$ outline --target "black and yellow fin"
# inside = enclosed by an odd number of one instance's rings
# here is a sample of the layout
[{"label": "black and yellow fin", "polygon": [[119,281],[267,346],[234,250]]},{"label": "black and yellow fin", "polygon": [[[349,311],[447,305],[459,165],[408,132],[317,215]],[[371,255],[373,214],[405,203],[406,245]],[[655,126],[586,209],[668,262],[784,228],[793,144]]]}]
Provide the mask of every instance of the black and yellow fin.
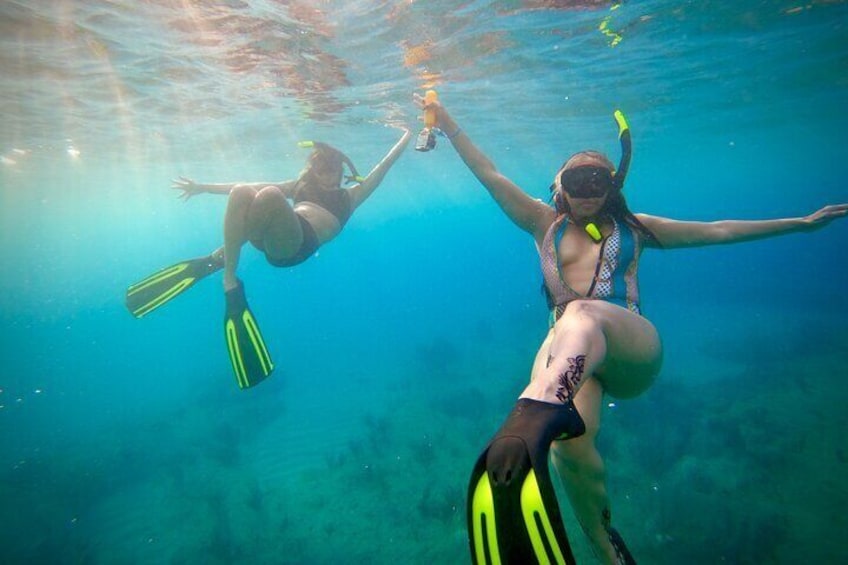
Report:
[{"label": "black and yellow fin", "polygon": [[555,405],[528,399],[520,399],[507,421],[477,461],[472,474],[468,492],[467,515],[470,548],[473,563],[479,565],[512,565],[536,563],[545,564],[574,565],[575,561],[561,516],[549,470],[548,455],[552,440],[577,437],[586,431],[583,422],[573,405]]},{"label": "black and yellow fin", "polygon": [[208,256],[192,259],[180,262],[165,268],[130,286],[127,290],[125,303],[131,314],[138,319],[157,308],[165,304],[188,289],[201,279],[223,268],[223,260],[212,255]]},{"label": "black and yellow fin", "polygon": [[226,292],[225,335],[229,356],[238,385],[242,389],[253,387],[269,376],[273,370],[274,366],[256,320],[247,303],[241,280],[236,287]]}]

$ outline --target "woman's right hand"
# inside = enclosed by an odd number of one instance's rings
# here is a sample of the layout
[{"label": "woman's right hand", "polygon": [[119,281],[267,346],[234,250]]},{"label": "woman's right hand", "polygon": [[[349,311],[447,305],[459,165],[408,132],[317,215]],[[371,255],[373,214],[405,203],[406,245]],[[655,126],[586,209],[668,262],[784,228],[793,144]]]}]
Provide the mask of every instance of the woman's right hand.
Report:
[{"label": "woman's right hand", "polygon": [[451,132],[457,129],[456,124],[442,105],[438,100],[427,102],[424,97],[414,92],[413,99],[417,106],[422,110],[433,110],[436,120],[435,127],[447,133]]},{"label": "woman's right hand", "polygon": [[181,176],[172,181],[171,188],[183,192],[177,196],[183,200],[187,200],[193,196],[202,193],[203,191],[199,184],[188,178]]}]

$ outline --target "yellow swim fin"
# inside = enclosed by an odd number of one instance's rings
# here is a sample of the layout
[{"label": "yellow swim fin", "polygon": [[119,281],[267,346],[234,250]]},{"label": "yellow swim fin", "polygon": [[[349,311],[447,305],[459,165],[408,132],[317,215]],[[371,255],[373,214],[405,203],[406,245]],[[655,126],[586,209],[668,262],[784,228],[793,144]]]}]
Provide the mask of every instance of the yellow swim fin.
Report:
[{"label": "yellow swim fin", "polygon": [[133,316],[139,318],[168,302],[188,289],[201,279],[221,269],[224,264],[223,259],[211,255],[193,259],[180,262],[165,268],[132,285],[127,289],[125,302],[128,309]]},{"label": "yellow swim fin", "polygon": [[507,421],[479,458],[473,470],[469,486],[467,516],[470,549],[474,565],[521,565],[534,563],[565,565],[574,565],[575,561],[561,516],[554,489],[550,479],[548,457],[550,444],[553,440],[577,437],[585,432],[584,423],[572,405],[555,405],[528,399],[520,399]]},{"label": "yellow swim fin", "polygon": [[226,292],[226,310],[224,326],[226,342],[230,359],[238,385],[242,390],[254,386],[269,376],[273,370],[274,366],[255,318],[246,301],[243,284],[239,281],[236,287]]}]

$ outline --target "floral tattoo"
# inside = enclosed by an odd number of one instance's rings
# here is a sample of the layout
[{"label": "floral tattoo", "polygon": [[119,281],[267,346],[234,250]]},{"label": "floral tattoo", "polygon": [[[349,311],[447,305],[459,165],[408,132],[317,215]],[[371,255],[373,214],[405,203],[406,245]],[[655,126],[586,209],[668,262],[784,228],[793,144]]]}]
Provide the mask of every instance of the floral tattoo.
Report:
[{"label": "floral tattoo", "polygon": [[572,358],[568,358],[568,369],[558,377],[558,385],[556,395],[561,402],[566,403],[572,399],[576,391],[584,373],[586,355],[579,355]]}]

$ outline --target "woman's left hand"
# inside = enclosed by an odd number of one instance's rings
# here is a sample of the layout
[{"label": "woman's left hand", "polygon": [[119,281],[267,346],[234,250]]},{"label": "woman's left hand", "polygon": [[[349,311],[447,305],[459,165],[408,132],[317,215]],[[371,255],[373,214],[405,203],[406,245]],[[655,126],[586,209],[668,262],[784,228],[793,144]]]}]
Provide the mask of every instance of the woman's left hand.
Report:
[{"label": "woman's left hand", "polygon": [[848,215],[848,204],[839,204],[835,205],[829,205],[805,217],[804,221],[808,230],[814,230],[822,228],[834,220]]},{"label": "woman's left hand", "polygon": [[203,192],[198,183],[186,177],[181,176],[178,178],[173,180],[172,183],[171,188],[183,192],[177,196],[183,200],[187,200],[193,196]]}]

